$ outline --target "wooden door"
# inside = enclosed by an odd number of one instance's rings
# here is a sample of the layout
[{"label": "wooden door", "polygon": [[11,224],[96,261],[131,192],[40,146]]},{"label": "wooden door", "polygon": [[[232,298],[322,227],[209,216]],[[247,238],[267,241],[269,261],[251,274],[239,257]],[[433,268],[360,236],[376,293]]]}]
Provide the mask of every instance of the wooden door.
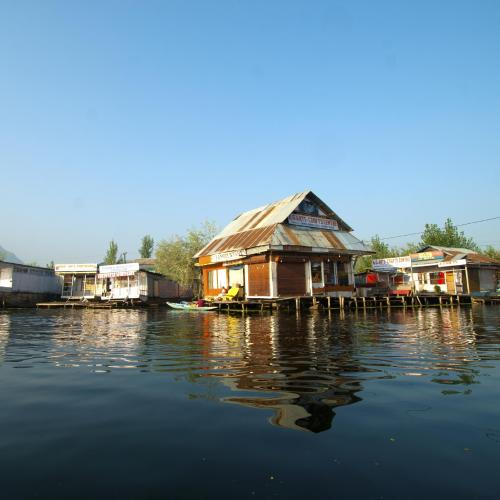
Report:
[{"label": "wooden door", "polygon": [[456,292],[455,279],[454,272],[446,272],[446,280],[445,280],[447,287],[447,293],[451,294],[455,294]]},{"label": "wooden door", "polygon": [[246,283],[246,294],[250,296],[263,297],[268,297],[270,293],[269,263],[252,264],[248,264],[248,283]]},{"label": "wooden door", "polygon": [[305,264],[302,262],[288,262],[286,263],[279,263],[277,272],[278,278],[278,296],[301,296],[306,294],[306,281]]}]

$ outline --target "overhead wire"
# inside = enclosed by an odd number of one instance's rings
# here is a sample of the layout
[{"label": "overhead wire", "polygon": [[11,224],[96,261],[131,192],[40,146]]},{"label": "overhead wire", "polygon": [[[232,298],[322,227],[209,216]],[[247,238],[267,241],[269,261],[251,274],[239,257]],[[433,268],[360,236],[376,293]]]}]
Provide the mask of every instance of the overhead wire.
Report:
[{"label": "overhead wire", "polygon": [[[454,225],[457,227],[460,227],[484,222],[493,220],[500,219],[500,216],[495,216],[497,217],[493,217],[464,223]],[[408,236],[419,235],[424,233],[424,231],[419,231],[421,232],[416,232],[399,235],[395,236],[380,238],[381,241],[384,240],[394,239]]]}]

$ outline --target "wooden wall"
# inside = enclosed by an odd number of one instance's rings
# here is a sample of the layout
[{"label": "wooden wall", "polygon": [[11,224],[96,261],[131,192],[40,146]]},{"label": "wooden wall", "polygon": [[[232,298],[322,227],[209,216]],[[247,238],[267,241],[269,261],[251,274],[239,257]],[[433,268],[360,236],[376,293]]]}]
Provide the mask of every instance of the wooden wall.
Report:
[{"label": "wooden wall", "polygon": [[280,262],[277,266],[278,288],[278,296],[285,296],[306,295],[306,275],[304,262]]},{"label": "wooden wall", "polygon": [[248,272],[247,295],[252,296],[270,296],[269,262],[264,263],[260,263],[248,264]]}]

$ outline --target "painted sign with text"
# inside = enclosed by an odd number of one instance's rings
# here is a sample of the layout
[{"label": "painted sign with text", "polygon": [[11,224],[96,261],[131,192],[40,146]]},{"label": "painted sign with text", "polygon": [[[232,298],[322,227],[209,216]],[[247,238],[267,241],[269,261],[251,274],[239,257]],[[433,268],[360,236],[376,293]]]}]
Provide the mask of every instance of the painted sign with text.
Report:
[{"label": "painted sign with text", "polygon": [[53,267],[56,273],[97,273],[97,264],[91,264],[87,263],[85,264],[57,264]]},{"label": "painted sign with text", "polygon": [[407,268],[411,267],[411,260],[410,256],[404,256],[400,257],[388,258],[377,259],[373,259],[372,266],[373,270],[390,270],[394,269],[395,270],[401,268]]},{"label": "painted sign with text", "polygon": [[415,253],[410,255],[411,259],[412,262],[421,263],[421,262],[430,261],[436,261],[443,260],[444,256],[443,252],[439,251],[427,251],[429,252],[425,252]]},{"label": "painted sign with text", "polygon": [[231,251],[215,254],[211,256],[211,262],[213,263],[229,261],[233,260],[237,260],[241,258],[246,256],[246,250],[234,250],[236,251]]},{"label": "painted sign with text", "polygon": [[323,229],[337,230],[339,229],[337,221],[335,220],[325,218],[306,215],[296,214],[289,214],[288,221],[290,224]]}]

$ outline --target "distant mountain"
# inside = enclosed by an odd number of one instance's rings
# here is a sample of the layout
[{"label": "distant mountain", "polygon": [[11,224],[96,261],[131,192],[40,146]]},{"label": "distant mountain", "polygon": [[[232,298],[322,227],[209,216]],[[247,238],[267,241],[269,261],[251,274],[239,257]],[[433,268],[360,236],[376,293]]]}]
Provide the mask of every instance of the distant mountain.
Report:
[{"label": "distant mountain", "polygon": [[14,254],[13,253],[6,250],[1,246],[0,247],[0,260],[4,260],[4,261],[22,264],[23,262]]}]

